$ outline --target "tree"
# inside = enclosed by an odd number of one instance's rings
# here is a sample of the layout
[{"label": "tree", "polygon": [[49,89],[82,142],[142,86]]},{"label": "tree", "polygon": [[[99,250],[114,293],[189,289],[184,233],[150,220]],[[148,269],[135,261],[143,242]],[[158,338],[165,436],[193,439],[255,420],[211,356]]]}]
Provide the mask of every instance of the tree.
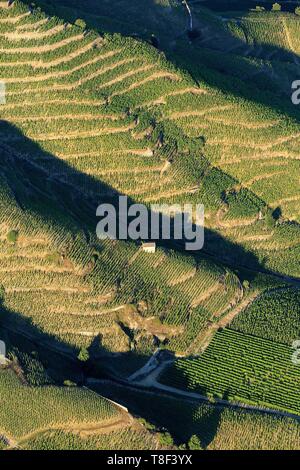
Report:
[{"label": "tree", "polygon": [[274,3],[272,7],[272,11],[281,11],[281,5],[278,3]]},{"label": "tree", "polygon": [[192,435],[188,443],[188,446],[190,450],[202,450],[202,448],[200,440],[197,435]]},{"label": "tree", "polygon": [[77,20],[76,18],[75,25],[77,26],[84,30],[87,28],[86,22],[82,19],[78,18]]},{"label": "tree", "polygon": [[186,444],[180,444],[179,446],[178,444],[178,449],[181,450],[186,450],[187,448]]},{"label": "tree", "polygon": [[77,386],[76,383],[68,379],[66,380],[64,380],[63,384],[65,385],[63,386],[70,387],[75,387]]},{"label": "tree", "polygon": [[18,236],[19,234],[17,230],[11,230],[7,235],[7,240],[11,243],[15,244],[17,242]]},{"label": "tree", "polygon": [[295,12],[295,14],[300,16],[300,7],[296,7]]},{"label": "tree", "polygon": [[268,210],[264,218],[265,224],[268,228],[272,229],[276,224],[276,220],[274,218],[272,210]]},{"label": "tree", "polygon": [[170,433],[166,432],[162,432],[164,433],[159,433],[159,436],[158,434],[160,444],[164,446],[170,447],[174,445],[174,442],[172,437]]},{"label": "tree", "polygon": [[145,419],[143,418],[139,418],[138,421],[150,431],[154,431],[156,430],[156,426],[150,423]]},{"label": "tree", "polygon": [[89,357],[89,353],[87,349],[85,348],[81,348],[79,353],[77,357],[78,357],[79,361],[83,362],[87,362],[88,361],[90,356]]}]

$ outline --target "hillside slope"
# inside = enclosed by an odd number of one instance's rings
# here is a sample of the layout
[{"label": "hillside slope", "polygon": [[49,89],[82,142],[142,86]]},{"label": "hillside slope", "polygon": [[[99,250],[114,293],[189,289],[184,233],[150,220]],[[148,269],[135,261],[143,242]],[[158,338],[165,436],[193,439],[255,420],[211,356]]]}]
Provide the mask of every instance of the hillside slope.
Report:
[{"label": "hillside slope", "polygon": [[[89,347],[94,358],[109,353],[124,353],[118,357],[119,366],[131,370],[158,346],[167,345],[170,350],[185,353],[200,333],[239,304],[247,293],[241,284],[242,279],[226,265],[236,264],[295,277],[299,276],[299,205],[299,165],[295,147],[300,137],[299,125],[296,119],[268,106],[224,92],[204,80],[195,80],[191,75],[176,67],[160,51],[131,38],[85,31],[56,18],[49,18],[38,10],[30,13],[26,5],[17,1],[10,6],[5,1],[0,3],[0,78],[6,85],[6,104],[0,105],[1,193],[1,236],[0,283],[3,287],[3,319],[34,335],[45,334],[63,349]],[[128,242],[100,242],[96,237],[95,209],[101,201],[114,201],[119,194],[126,194],[132,202],[203,202],[206,209],[206,233],[205,252],[193,256],[182,253],[178,246],[161,246],[153,256],[141,252],[137,244]],[[282,211],[282,216],[271,215],[278,206]],[[131,352],[134,360],[130,364],[126,354]]]}]

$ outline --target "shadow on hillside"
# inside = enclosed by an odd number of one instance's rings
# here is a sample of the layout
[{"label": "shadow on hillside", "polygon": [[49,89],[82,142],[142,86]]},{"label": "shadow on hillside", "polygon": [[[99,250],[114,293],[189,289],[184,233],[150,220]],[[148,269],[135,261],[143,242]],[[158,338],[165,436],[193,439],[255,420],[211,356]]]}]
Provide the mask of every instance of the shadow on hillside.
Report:
[{"label": "shadow on hillside", "polygon": [[184,443],[188,443],[191,437],[196,434],[199,439],[200,443],[202,449],[207,449],[216,436],[220,427],[225,406],[211,403],[209,404],[205,401],[192,401],[169,394],[168,392],[155,390],[145,391],[133,388],[127,389],[123,386],[110,381],[94,383],[90,385],[93,390],[97,391],[107,398],[127,406],[134,415],[141,416],[149,423],[162,431],[166,429],[171,433],[176,445],[180,445]]},{"label": "shadow on hillside", "polygon": [[[124,195],[106,183],[90,175],[79,171],[68,163],[45,151],[36,143],[24,136],[19,129],[6,121],[0,121],[0,137],[5,135],[5,140],[0,143],[0,148],[2,155],[0,169],[4,179],[9,185],[20,208],[40,217],[44,217],[51,223],[62,226],[66,230],[72,231],[72,235],[76,235],[76,231],[85,231],[87,244],[90,238],[89,232],[95,234],[96,226],[100,219],[96,215],[96,208],[103,203],[110,203],[118,209],[119,197]],[[219,260],[223,263],[242,265],[259,270],[264,270],[256,255],[250,251],[246,251],[243,247],[226,239],[213,230],[205,228],[205,241],[203,250],[185,252],[188,256],[205,257],[205,252],[216,257],[215,262]],[[184,251],[183,242],[160,239],[157,244],[163,248]],[[137,202],[132,198],[128,197],[128,208]],[[127,241],[139,245],[140,241]],[[151,212],[149,212],[149,220],[151,220]],[[99,248],[102,243],[99,239]]]},{"label": "shadow on hillside", "polygon": [[[6,136],[0,144],[1,159],[0,168],[0,191],[7,192],[7,184],[13,197],[7,204],[15,204],[23,214],[30,213],[31,221],[45,219],[50,227],[55,226],[69,234],[71,239],[75,240],[77,233],[84,232],[87,247],[99,221],[96,215],[96,209],[100,203],[109,202],[116,205],[120,194],[108,185],[87,174],[83,174],[72,167],[67,163],[50,154],[43,151],[40,146],[24,136],[17,128],[4,121],[0,121],[0,135]],[[241,247],[223,238],[218,234],[210,230],[205,230],[205,249],[213,251],[218,259],[227,259],[232,264],[244,262],[248,266],[263,269],[254,253],[247,252]],[[29,322],[22,320],[22,329],[29,330],[32,337],[45,335]],[[160,240],[158,244],[166,249],[182,251],[182,247],[176,242]],[[206,257],[205,253],[201,252],[185,252],[190,256],[202,259]],[[45,342],[57,343],[61,352],[65,348],[56,338],[48,337]],[[97,358],[100,351],[107,352],[101,345],[101,337],[97,343]],[[101,252],[102,243],[100,239],[96,248]],[[134,203],[134,199],[128,198],[128,206]],[[13,318],[17,320],[19,314],[15,313]],[[139,241],[127,241],[138,245]],[[15,225],[14,229],[18,229],[18,220]],[[7,315],[2,314],[2,318],[8,319]],[[94,263],[101,262],[101,256]],[[135,353],[131,353],[127,356],[132,357]],[[116,359],[122,357],[118,355]]]},{"label": "shadow on hillside", "polygon": [[[159,47],[163,44],[167,46],[174,36],[183,35],[187,31],[189,23],[189,18],[185,8],[179,1],[176,7],[175,1],[171,7],[167,2],[160,2],[156,0],[131,0],[127,3],[122,0],[106,1],[88,0],[79,3],[78,0],[39,0],[36,4],[40,6],[49,16],[57,16],[62,18],[68,22],[73,23],[78,19],[84,20],[88,28],[97,30],[103,33],[116,33],[137,38],[142,38]],[[24,3],[33,3],[29,0],[24,0]]]},{"label": "shadow on hillside", "polygon": [[[292,92],[292,83],[300,78],[300,65],[293,64],[294,71],[289,70],[289,76],[288,80],[283,89],[280,82],[274,80],[272,74],[276,75],[276,66],[283,66],[285,62],[275,62],[275,67],[273,71],[263,66],[259,72],[257,66],[249,61],[247,63],[247,72],[242,70],[244,65],[238,54],[235,56],[234,52],[230,53],[228,61],[231,65],[236,60],[236,69],[232,67],[226,66],[226,54],[221,50],[206,48],[202,49],[201,44],[194,43],[190,48],[188,53],[184,46],[178,47],[172,54],[166,53],[167,59],[173,62],[178,67],[186,69],[197,82],[202,81],[224,93],[225,96],[229,94],[235,98],[242,99],[261,105],[265,106],[300,123],[300,113],[298,107],[291,102]],[[276,48],[276,54],[287,55],[284,49]],[[239,60],[241,60],[241,71],[239,68]],[[290,54],[291,57],[300,57],[295,55]],[[212,60],[213,54],[215,54],[215,58]]]},{"label": "shadow on hillside", "polygon": [[[5,193],[3,185],[7,185],[14,196],[16,204],[26,217],[26,211],[38,219],[46,219],[49,225],[57,226],[66,231],[74,238],[79,231],[84,231],[87,245],[90,241],[90,234],[95,232],[97,221],[95,213],[99,204],[105,202],[115,204],[120,194],[104,182],[78,171],[51,154],[43,151],[38,144],[25,137],[18,129],[5,121],[0,121],[0,134],[2,138],[0,145],[1,160],[0,165],[0,191]],[[132,362],[137,369],[142,366],[148,358],[135,352],[111,354],[101,344],[101,337],[96,337],[90,345],[90,359],[84,364],[77,359],[78,350],[55,336],[47,333],[30,320],[23,317],[22,312],[10,311],[4,305],[0,310],[0,332],[4,332],[4,337],[21,351],[28,352],[38,350],[42,362],[52,377],[60,383],[67,379],[84,384],[86,375],[103,378],[108,377],[115,379],[126,375],[128,363]],[[220,250],[221,258],[225,255],[232,263],[244,260],[247,265],[263,269],[253,253],[245,252],[243,248],[228,241],[210,230],[206,230],[206,242],[209,247],[212,239],[214,248]],[[160,245],[167,249],[182,250],[178,245],[161,241]],[[205,258],[205,254],[201,252],[188,255]],[[129,199],[129,205],[135,202]],[[99,247],[101,252],[101,241]]]}]

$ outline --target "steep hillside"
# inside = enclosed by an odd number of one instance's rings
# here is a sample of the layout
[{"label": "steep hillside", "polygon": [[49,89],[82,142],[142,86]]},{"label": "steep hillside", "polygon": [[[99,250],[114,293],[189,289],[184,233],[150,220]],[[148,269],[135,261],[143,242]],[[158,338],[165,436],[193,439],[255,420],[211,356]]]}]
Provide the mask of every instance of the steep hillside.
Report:
[{"label": "steep hillside", "polygon": [[0,441],[0,449],[57,450],[61,449],[68,450],[100,450],[105,449],[116,450],[122,448],[144,450],[151,448],[164,448],[158,442],[158,434],[150,433],[125,410],[90,390],[73,386],[65,387],[44,384],[33,387],[29,387],[18,366],[13,363],[9,368],[0,370],[1,412]]},{"label": "steep hillside", "polygon": [[[226,18],[215,15],[195,3],[192,7],[197,29],[201,34],[190,44],[186,35],[174,36],[172,44],[161,46],[170,60],[188,69],[197,82],[198,90],[190,89],[185,82],[180,82],[181,94],[165,95],[159,81],[155,81],[156,88],[153,100],[141,100],[145,89],[142,83],[135,92],[122,93],[122,97],[126,97],[128,106],[136,110],[146,104],[152,120],[168,122],[168,132],[171,120],[176,135],[182,130],[184,138],[189,137],[192,145],[199,136],[205,141],[204,155],[222,174],[211,172],[202,181],[202,192],[198,195],[206,205],[209,227],[220,232],[230,239],[257,253],[260,262],[273,270],[298,276],[298,269],[293,262],[295,251],[290,249],[298,245],[298,230],[299,212],[297,143],[299,138],[299,122],[296,107],[290,104],[291,84],[297,74],[297,31],[300,19],[295,15],[271,12],[249,14],[245,12],[231,18]],[[273,231],[272,216],[268,217],[271,228],[257,220],[259,212],[266,204],[274,214],[274,219],[282,221]],[[105,23],[98,21],[97,26],[100,31],[106,31]],[[272,252],[279,249],[281,254],[274,259]],[[113,96],[120,104],[120,93]],[[82,11],[90,11],[88,2]],[[178,91],[179,85],[178,80],[174,85]],[[63,4],[71,6],[66,0]],[[115,11],[119,11],[115,2]],[[207,192],[213,192],[212,198]],[[207,161],[202,163],[206,168]]]},{"label": "steep hillside", "polygon": [[[77,432],[89,431],[95,434],[125,427],[130,425],[130,416],[107,400],[86,389],[74,387],[59,387],[41,382],[40,386],[30,387],[18,363],[13,361],[7,368],[0,366],[1,415],[0,438],[0,446],[18,447],[28,440],[48,430],[63,430]],[[37,361],[33,360],[31,366],[35,366],[37,376]]]},{"label": "steep hillside", "polygon": [[[5,321],[32,335],[46,334],[61,349],[89,347],[92,357],[118,352],[118,368],[126,373],[131,371],[160,345],[185,354],[212,323],[246,305],[253,292],[242,287],[243,276],[249,276],[251,288],[256,289],[255,274],[237,274],[229,266],[233,264],[295,277],[299,276],[299,251],[298,160],[296,148],[300,135],[298,119],[257,100],[238,97],[210,83],[208,68],[202,70],[206,79],[196,78],[168,61],[163,53],[134,39],[110,34],[99,35],[37,11],[30,12],[25,4],[15,1],[11,6],[2,1],[0,13],[0,78],[6,85],[6,104],[0,105],[1,163],[1,244],[0,271]],[[154,255],[143,253],[137,244],[129,242],[100,242],[96,237],[95,209],[101,201],[114,201],[119,194],[126,194],[132,202],[203,202],[206,209],[206,238],[204,252],[193,256],[182,253],[180,246],[162,244]],[[271,280],[260,286],[260,291],[276,282]]]}]

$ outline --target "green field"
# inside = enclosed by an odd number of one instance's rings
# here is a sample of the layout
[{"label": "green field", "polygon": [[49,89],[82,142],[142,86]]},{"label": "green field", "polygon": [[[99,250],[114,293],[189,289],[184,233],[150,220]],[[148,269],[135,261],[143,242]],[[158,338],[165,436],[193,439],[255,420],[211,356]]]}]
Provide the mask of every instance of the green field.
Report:
[{"label": "green field", "polygon": [[[102,384],[94,388],[110,398],[126,403],[131,411],[144,417],[150,423],[158,428],[167,428],[171,433],[177,445],[188,443],[192,435],[196,434],[199,438],[203,449],[212,450],[227,450],[242,449],[246,450],[261,449],[269,450],[290,449],[299,449],[300,443],[300,429],[298,421],[290,418],[274,416],[248,410],[218,407],[212,404],[191,402],[174,397],[159,395],[125,388],[111,383]],[[151,407],[147,406],[151,400]]]},{"label": "green field", "polygon": [[289,346],[300,336],[300,290],[292,289],[280,289],[266,293],[254,302],[233,321],[231,328],[237,331],[275,341],[275,342],[284,343]]},{"label": "green field", "polygon": [[35,432],[55,428],[78,428],[91,426],[97,424],[101,427],[101,422],[112,419],[118,415],[119,410],[106,400],[87,390],[82,388],[48,386],[40,387],[27,387],[21,384],[13,372],[9,370],[0,370],[1,410],[1,431],[5,435],[13,439],[22,439]]},{"label": "green field", "polygon": [[208,347],[201,357],[193,359],[179,359],[161,375],[160,382],[175,387],[197,392],[209,396],[221,399],[280,409],[296,414],[300,414],[299,399],[300,367],[292,363],[292,348],[285,345],[226,329],[217,333]]}]

